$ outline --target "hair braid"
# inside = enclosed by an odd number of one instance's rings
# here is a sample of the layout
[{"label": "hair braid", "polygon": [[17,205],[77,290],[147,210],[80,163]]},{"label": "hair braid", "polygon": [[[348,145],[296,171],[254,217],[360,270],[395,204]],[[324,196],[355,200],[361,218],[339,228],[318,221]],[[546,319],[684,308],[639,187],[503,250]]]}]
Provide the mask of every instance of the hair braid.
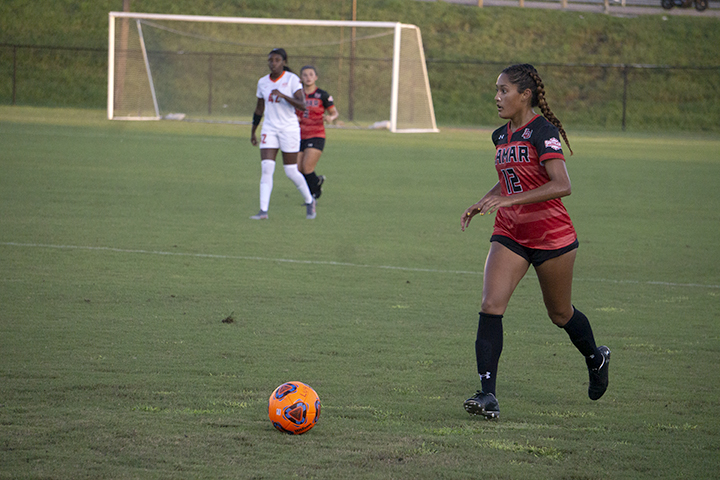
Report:
[{"label": "hair braid", "polygon": [[573,153],[568,141],[566,133],[561,122],[550,109],[545,96],[544,83],[537,72],[534,68],[528,72],[529,75],[534,81],[537,86],[537,102],[542,113],[548,121],[557,127],[564,140],[572,156]]},{"label": "hair braid", "polygon": [[531,107],[538,106],[546,119],[552,124],[557,127],[565,142],[572,156],[573,153],[565,131],[560,121],[551,110],[545,97],[545,89],[544,84],[536,69],[530,64],[511,65],[502,71],[508,75],[511,84],[517,85],[519,91],[521,92],[529,88],[532,92]]}]

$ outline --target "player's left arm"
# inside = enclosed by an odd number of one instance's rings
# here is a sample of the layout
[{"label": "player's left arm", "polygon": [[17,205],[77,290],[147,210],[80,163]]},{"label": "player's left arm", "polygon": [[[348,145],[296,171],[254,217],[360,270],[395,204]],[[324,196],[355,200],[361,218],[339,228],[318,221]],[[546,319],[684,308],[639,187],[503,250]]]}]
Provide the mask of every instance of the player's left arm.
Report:
[{"label": "player's left arm", "polygon": [[499,203],[491,211],[500,207],[538,203],[571,195],[571,185],[559,139],[559,134],[556,127],[548,123],[538,131],[537,135],[533,134],[534,147],[539,157],[540,165],[544,167],[549,178],[548,182],[536,188],[509,195],[501,198]]},{"label": "player's left arm", "polygon": [[541,202],[570,195],[571,193],[571,184],[564,159],[559,158],[545,160],[544,165],[550,180],[546,183],[537,188],[506,196],[498,196],[494,197],[483,205],[480,213],[491,213],[501,207],[506,207],[514,205],[521,205]]},{"label": "player's left arm", "polygon": [[324,110],[323,119],[325,123],[331,123],[338,118],[339,114],[334,104],[334,99],[327,91],[322,91],[322,103]]},{"label": "player's left arm", "polygon": [[335,121],[339,116],[339,113],[334,105],[333,105],[326,109],[324,116],[324,121],[327,123],[331,123]]},{"label": "player's left arm", "polygon": [[289,98],[288,100],[295,108],[301,111],[305,111],[306,109],[304,90],[301,88],[295,91],[292,101]]},{"label": "player's left arm", "polygon": [[304,94],[302,88],[295,91],[292,97],[286,95],[281,92],[277,89],[274,89],[271,93],[271,95],[280,98],[284,99],[295,108],[301,111],[305,111],[306,109]]},{"label": "player's left arm", "polygon": [[536,203],[553,199],[567,196],[571,194],[571,182],[566,167],[565,159],[555,158],[544,161],[544,165],[550,179],[547,183],[535,189],[524,192],[518,195],[528,194],[525,198],[520,199],[514,204],[519,204]]}]

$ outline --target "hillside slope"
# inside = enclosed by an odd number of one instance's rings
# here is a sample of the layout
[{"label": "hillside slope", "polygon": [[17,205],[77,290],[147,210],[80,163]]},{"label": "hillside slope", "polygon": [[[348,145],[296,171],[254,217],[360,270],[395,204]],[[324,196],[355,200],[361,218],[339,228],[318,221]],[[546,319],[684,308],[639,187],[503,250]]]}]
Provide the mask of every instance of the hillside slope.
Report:
[{"label": "hillside slope", "polygon": [[[443,2],[419,2],[412,0],[361,0],[357,14],[359,20],[401,21],[421,26],[438,121],[447,124],[487,124],[495,122],[492,101],[494,78],[503,65],[522,62],[536,63],[555,95],[556,104],[570,121],[591,127],[619,128],[623,90],[627,86],[627,115],[630,128],[670,128],[675,125],[715,130],[720,122],[711,105],[717,103],[720,66],[720,18],[645,15],[635,18],[620,18],[601,14],[495,7],[479,8]],[[10,44],[97,48],[107,47],[107,12],[122,9],[122,0],[42,0],[38,1],[6,0],[0,3],[0,43]],[[40,69],[40,72],[23,73],[26,82],[17,103],[104,108],[106,59],[99,53],[77,65],[64,65],[75,58],[19,58],[19,68]],[[351,19],[351,1],[330,0],[232,0],[132,0],[132,11],[206,15],[329,19]],[[681,68],[621,71],[617,64],[663,65]],[[54,68],[64,68],[62,79],[53,83],[55,91],[49,92],[42,85]],[[0,48],[0,68],[9,73],[13,60],[9,47]],[[0,102],[9,104],[10,86],[7,74],[0,86]],[[73,84],[84,83],[81,93]],[[653,92],[652,98],[643,98],[646,92]],[[693,117],[706,117],[701,121],[693,121]]]}]

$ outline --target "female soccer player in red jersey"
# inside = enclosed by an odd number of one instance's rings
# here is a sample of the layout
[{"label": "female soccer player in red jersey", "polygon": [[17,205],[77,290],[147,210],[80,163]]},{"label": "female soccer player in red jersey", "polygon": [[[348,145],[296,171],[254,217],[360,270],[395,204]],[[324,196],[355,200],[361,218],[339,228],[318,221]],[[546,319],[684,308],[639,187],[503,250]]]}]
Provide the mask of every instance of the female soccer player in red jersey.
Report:
[{"label": "female soccer player in red jersey", "polygon": [[301,144],[298,156],[298,166],[300,171],[304,176],[314,198],[319,198],[322,193],[321,187],[326,177],[316,175],[315,169],[323,150],[325,142],[325,130],[324,123],[331,123],[340,115],[334,105],[332,96],[316,86],[317,73],[314,67],[308,65],[301,69],[300,76],[303,86],[306,110],[297,112],[300,121],[301,135]]},{"label": "female soccer player in red jersey", "polygon": [[[481,309],[475,346],[478,371],[483,388],[463,403],[469,413],[490,418],[499,417],[499,406],[495,395],[498,364],[503,345],[502,319],[512,294],[531,265],[535,268],[548,314],[553,323],[566,331],[574,345],[585,358],[589,374],[588,396],[593,400],[599,399],[607,389],[610,351],[606,346],[597,347],[589,321],[571,302],[573,269],[578,243],[574,227],[560,198],[571,193],[571,186],[559,137],[560,133],[569,149],[566,132],[547,104],[544,84],[533,65],[523,64],[505,68],[497,79],[495,99],[499,116],[510,121],[491,134],[496,147],[495,166],[500,180],[481,200],[465,210],[460,219],[463,232],[474,216],[497,212],[490,249],[485,263]],[[539,107],[544,117],[535,113],[532,107]]]},{"label": "female soccer player in red jersey", "polygon": [[[298,169],[297,160],[300,143],[300,129],[296,109],[305,110],[300,79],[287,66],[287,54],[283,48],[275,48],[268,55],[269,74],[259,79],[256,92],[257,100],[251,132],[251,142],[253,146],[260,146],[261,159],[260,208],[259,213],[249,218],[259,220],[267,219],[270,198],[273,187],[273,178],[278,150],[282,151],[285,174],[294,184],[303,197],[305,202],[307,219],[314,219],[316,215],[314,199],[303,176]],[[256,131],[264,112],[265,116],[259,143],[256,135]]]}]

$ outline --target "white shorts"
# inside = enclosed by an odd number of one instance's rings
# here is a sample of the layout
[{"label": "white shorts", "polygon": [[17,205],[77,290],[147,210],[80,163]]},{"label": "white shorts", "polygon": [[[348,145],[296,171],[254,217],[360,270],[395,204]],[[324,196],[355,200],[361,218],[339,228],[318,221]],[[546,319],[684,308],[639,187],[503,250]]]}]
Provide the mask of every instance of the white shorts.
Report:
[{"label": "white shorts", "polygon": [[281,130],[277,130],[269,128],[263,128],[261,132],[259,147],[261,149],[279,149],[283,152],[288,153],[296,153],[300,151],[300,129],[298,125],[297,129],[292,128]]}]

